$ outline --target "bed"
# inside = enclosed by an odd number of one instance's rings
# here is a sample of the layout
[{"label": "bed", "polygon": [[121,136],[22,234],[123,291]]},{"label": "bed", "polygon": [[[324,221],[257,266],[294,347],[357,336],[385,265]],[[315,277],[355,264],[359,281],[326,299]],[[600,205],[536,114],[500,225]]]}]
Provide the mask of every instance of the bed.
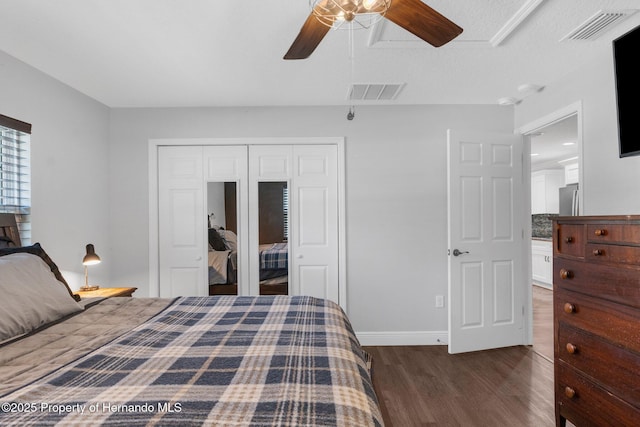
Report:
[{"label": "bed", "polygon": [[[208,232],[209,245],[208,258],[208,282],[210,295],[237,295],[237,237],[234,231],[210,228]],[[288,244],[284,242],[260,244],[258,248],[260,264],[260,295],[288,295]]]},{"label": "bed", "polygon": [[304,296],[226,296],[163,298],[121,298],[76,300],[57,267],[39,244],[27,247],[0,249],[0,291],[7,297],[0,301],[0,397],[0,425],[120,425],[321,426],[382,426],[383,422],[371,380],[370,359],[360,346],[347,317],[338,305],[330,301]]}]

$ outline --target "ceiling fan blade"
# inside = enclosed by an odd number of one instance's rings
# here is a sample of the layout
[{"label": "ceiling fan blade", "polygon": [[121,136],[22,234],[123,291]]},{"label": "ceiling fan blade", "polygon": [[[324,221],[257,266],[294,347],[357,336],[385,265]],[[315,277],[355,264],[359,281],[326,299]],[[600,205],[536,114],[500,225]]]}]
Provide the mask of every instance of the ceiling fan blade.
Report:
[{"label": "ceiling fan blade", "polygon": [[284,57],[285,60],[305,59],[309,57],[313,52],[331,28],[318,20],[312,12],[303,25],[298,35]]},{"label": "ceiling fan blade", "polygon": [[425,41],[436,47],[439,47],[449,42],[462,33],[463,29],[424,3],[420,0],[393,0],[388,10],[384,16],[391,21]]}]

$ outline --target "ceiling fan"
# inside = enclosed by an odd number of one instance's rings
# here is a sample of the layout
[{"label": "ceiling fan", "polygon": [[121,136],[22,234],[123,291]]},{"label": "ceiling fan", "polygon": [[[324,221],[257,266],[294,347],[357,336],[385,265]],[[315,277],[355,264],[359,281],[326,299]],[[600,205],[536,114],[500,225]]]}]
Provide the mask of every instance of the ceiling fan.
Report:
[{"label": "ceiling fan", "polygon": [[459,35],[463,29],[420,0],[309,0],[313,10],[302,27],[298,35],[284,57],[285,60],[304,59],[310,56],[331,28],[346,22],[350,23],[362,16],[384,17],[436,47],[444,45]]}]

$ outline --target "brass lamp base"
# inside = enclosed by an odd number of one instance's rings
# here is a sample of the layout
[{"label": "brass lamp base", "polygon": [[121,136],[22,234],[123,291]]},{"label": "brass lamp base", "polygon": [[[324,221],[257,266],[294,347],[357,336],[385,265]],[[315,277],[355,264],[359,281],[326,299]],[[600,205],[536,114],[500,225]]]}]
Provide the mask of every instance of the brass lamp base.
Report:
[{"label": "brass lamp base", "polygon": [[95,286],[81,286],[79,290],[83,292],[90,291],[98,290],[100,287],[97,285],[93,285]]}]

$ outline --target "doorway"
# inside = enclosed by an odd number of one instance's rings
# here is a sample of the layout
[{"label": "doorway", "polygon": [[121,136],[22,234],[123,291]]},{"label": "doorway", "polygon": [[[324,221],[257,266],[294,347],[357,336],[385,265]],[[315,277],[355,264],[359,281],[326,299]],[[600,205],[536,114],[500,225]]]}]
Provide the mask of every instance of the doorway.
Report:
[{"label": "doorway", "polygon": [[[553,360],[553,271],[552,220],[559,215],[578,215],[582,211],[581,160],[581,103],[576,103],[531,123],[520,129],[521,133],[527,137],[529,153],[530,188],[531,198],[531,254],[530,258],[531,272],[531,341],[534,351],[551,361]],[[562,200],[562,195],[568,192],[574,196],[566,200]]]}]

